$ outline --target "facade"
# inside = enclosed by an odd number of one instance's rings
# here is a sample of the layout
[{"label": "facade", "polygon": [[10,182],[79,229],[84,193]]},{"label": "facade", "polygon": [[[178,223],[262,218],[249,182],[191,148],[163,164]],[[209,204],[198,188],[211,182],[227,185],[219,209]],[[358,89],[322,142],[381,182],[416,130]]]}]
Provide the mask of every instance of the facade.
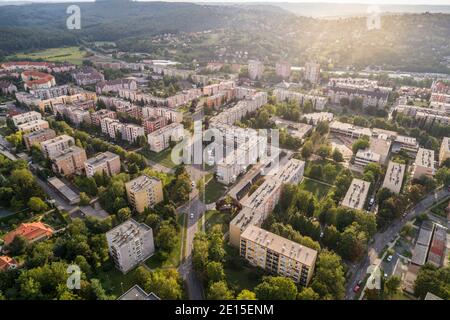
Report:
[{"label": "facade", "polygon": [[317,251],[262,229],[256,226],[250,226],[241,234],[240,245],[240,255],[250,262],[253,265],[278,275],[290,278],[303,286],[307,286],[312,278],[317,257]]},{"label": "facade", "polygon": [[21,124],[37,120],[41,120],[42,119],[42,115],[38,112],[34,111],[29,111],[31,112],[28,112],[16,115],[11,118],[15,126],[17,126]]},{"label": "facade", "polygon": [[175,122],[180,123],[183,121],[183,115],[181,112],[174,110],[166,108],[158,107],[146,107],[142,108],[142,116],[145,120],[145,118],[159,117],[163,117],[165,118],[167,123],[171,123]]},{"label": "facade", "polygon": [[322,121],[328,122],[332,122],[334,118],[334,116],[332,113],[328,112],[318,112],[314,113],[304,114],[302,116],[307,122],[307,123],[311,124],[315,126],[320,122],[324,122]]},{"label": "facade", "polygon": [[27,90],[49,88],[56,85],[55,77],[51,75],[46,73],[35,71],[26,71],[22,72],[21,77],[22,81],[24,81],[24,86],[25,90]]},{"label": "facade", "polygon": [[253,80],[260,80],[262,77],[264,71],[264,67],[263,63],[258,60],[249,60],[248,63],[248,68],[249,78]]},{"label": "facade", "polygon": [[100,126],[101,124],[101,120],[105,118],[116,119],[117,119],[117,113],[114,111],[106,109],[102,109],[100,110],[99,110],[90,114],[91,119],[91,123],[96,126]]},{"label": "facade", "polygon": [[450,138],[448,137],[444,137],[440,148],[439,157],[439,165],[441,166],[444,162],[446,159],[450,158]]},{"label": "facade", "polygon": [[26,133],[37,131],[44,129],[48,129],[49,127],[49,125],[47,121],[43,120],[36,120],[32,121],[24,123],[17,125],[18,130],[23,132]]},{"label": "facade", "polygon": [[32,243],[37,241],[46,239],[52,236],[55,231],[49,226],[40,222],[34,222],[32,223],[22,223],[19,227],[5,235],[3,239],[5,245],[9,245],[13,241],[16,236],[20,236],[25,238],[28,242]]},{"label": "facade", "polygon": [[370,182],[369,182],[354,178],[341,204],[343,206],[358,210],[363,210],[364,205],[366,201],[370,186]]},{"label": "facade", "polygon": [[146,134],[148,134],[154,131],[158,130],[162,128],[166,125],[166,118],[164,117],[158,116],[160,117],[155,117],[147,118],[142,120],[142,124],[144,128]]},{"label": "facade", "polygon": [[354,164],[357,166],[364,168],[367,164],[372,163],[380,163],[381,158],[379,154],[374,152],[369,149],[364,149],[366,150],[358,150],[358,151],[355,156]]},{"label": "facade", "polygon": [[435,158],[434,151],[429,149],[419,148],[415,160],[413,168],[413,173],[412,175],[413,179],[419,179],[423,174],[430,177],[434,176],[435,172],[435,166],[434,168]]},{"label": "facade", "polygon": [[129,123],[127,123],[122,125],[122,129],[121,131],[122,135],[122,139],[131,143],[132,142],[136,141],[136,139],[140,136],[144,136],[145,138],[145,132],[144,127],[135,124]]},{"label": "facade", "polygon": [[121,170],[121,165],[120,158],[117,154],[107,151],[99,154],[94,157],[88,159],[85,163],[85,171],[87,177],[92,177],[96,173],[100,173],[105,172],[108,176],[112,176],[118,174]]},{"label": "facade", "polygon": [[123,89],[130,90],[137,90],[137,84],[135,80],[129,79],[116,79],[118,80],[102,81],[96,84],[96,90],[97,94],[102,94],[112,92],[118,92],[118,91]]},{"label": "facade", "polygon": [[56,157],[64,151],[75,145],[75,141],[73,137],[66,135],[61,135],[54,138],[41,142],[41,149],[43,154],[50,159],[54,159]]},{"label": "facade", "polygon": [[387,168],[384,180],[382,187],[385,188],[389,189],[390,191],[394,193],[399,194],[402,186],[404,174],[405,174],[406,165],[404,164],[396,163],[392,161],[390,161]]},{"label": "facade", "polygon": [[273,93],[275,96],[277,102],[289,101],[293,101],[300,104],[302,106],[309,101],[312,105],[315,110],[323,110],[328,102],[328,98],[323,96],[308,94],[304,94],[304,93],[286,90],[280,89],[275,89]]},{"label": "facade", "polygon": [[109,252],[114,261],[116,266],[121,272],[126,273],[144,261],[154,253],[155,249],[154,245],[153,232],[152,228],[143,223],[139,223],[132,219],[130,219],[116,227],[106,233],[106,237],[108,244]]},{"label": "facade", "polygon": [[318,84],[320,80],[320,64],[313,62],[307,62],[305,65],[305,73],[304,78],[313,84]]},{"label": "facade", "polygon": [[142,175],[130,181],[125,184],[127,195],[129,201],[132,205],[135,211],[142,213],[146,207],[150,208],[163,200],[162,182],[155,178]]},{"label": "facade", "polygon": [[288,78],[290,77],[291,69],[291,65],[289,62],[285,61],[280,61],[276,63],[276,75],[284,79]]},{"label": "facade", "polygon": [[66,176],[74,174],[79,173],[84,169],[84,164],[87,159],[85,150],[76,146],[71,147],[63,151],[53,159],[53,171],[62,175]]},{"label": "facade", "polygon": [[50,129],[45,129],[33,132],[23,135],[23,139],[27,150],[30,150],[32,145],[40,145],[40,143],[53,138],[56,137],[56,133],[54,130]]},{"label": "facade", "polygon": [[122,133],[122,129],[123,125],[118,119],[114,119],[105,117],[100,120],[102,133],[103,133],[109,136],[110,138],[115,139],[116,137],[116,133],[118,132]]},{"label": "facade", "polygon": [[160,152],[169,147],[171,141],[179,141],[183,138],[184,134],[184,129],[182,124],[177,123],[173,123],[166,126],[149,134],[148,135],[148,141],[150,150],[156,152]]},{"label": "facade", "polygon": [[94,68],[90,67],[84,67],[76,70],[72,72],[72,76],[73,78],[79,86],[88,85],[93,85],[97,83],[97,82],[104,81],[104,76]]},{"label": "facade", "polygon": [[16,92],[17,92],[17,87],[12,83],[8,81],[1,80],[0,83],[0,91],[5,95],[9,94],[10,95]]}]

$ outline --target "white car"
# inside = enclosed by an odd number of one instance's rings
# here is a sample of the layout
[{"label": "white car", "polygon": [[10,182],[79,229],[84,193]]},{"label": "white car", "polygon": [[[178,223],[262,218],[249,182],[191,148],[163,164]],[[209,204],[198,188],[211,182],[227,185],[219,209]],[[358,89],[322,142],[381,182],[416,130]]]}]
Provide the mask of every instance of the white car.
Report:
[{"label": "white car", "polygon": [[393,258],[393,256],[391,255],[389,255],[386,260],[388,261],[386,262],[391,262]]},{"label": "white car", "polygon": [[191,183],[192,188],[193,187],[195,187],[195,182],[193,180]]},{"label": "white car", "polygon": [[190,218],[193,219],[194,217],[194,213],[190,213]]}]

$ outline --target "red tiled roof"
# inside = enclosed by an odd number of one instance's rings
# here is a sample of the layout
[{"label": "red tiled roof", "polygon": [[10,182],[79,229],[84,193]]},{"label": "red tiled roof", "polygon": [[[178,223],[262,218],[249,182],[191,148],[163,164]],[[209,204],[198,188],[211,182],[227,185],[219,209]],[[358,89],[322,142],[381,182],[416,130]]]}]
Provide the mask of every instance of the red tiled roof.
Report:
[{"label": "red tiled roof", "polygon": [[16,236],[22,236],[30,242],[32,242],[45,236],[50,237],[53,233],[53,229],[50,227],[40,222],[36,222],[32,223],[24,223],[14,230],[9,233],[5,235],[4,240],[6,246],[11,243]]},{"label": "red tiled roof", "polygon": [[6,270],[12,265],[17,265],[17,261],[14,259],[10,257],[6,256],[0,256],[0,271]]},{"label": "red tiled roof", "polygon": [[32,87],[34,83],[35,84],[43,84],[47,82],[51,81],[55,78],[52,75],[45,73],[37,71],[32,70],[30,71],[23,71],[22,75],[27,78],[32,78],[32,80],[27,80],[25,81],[28,87]]},{"label": "red tiled roof", "polygon": [[11,61],[13,62],[9,62],[3,63],[4,68],[5,67],[16,66],[32,66],[43,67],[47,67],[51,65],[50,63],[44,62],[26,61]]}]

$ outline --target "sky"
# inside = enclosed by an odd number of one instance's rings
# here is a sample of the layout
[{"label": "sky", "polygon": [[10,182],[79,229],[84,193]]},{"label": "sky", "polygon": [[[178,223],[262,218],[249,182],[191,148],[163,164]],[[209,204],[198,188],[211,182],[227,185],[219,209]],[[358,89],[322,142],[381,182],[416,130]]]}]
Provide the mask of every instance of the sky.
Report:
[{"label": "sky", "polygon": [[[168,0],[174,2],[222,2],[226,3],[239,2],[243,3],[246,2],[279,2],[302,3],[342,3],[377,4],[390,4],[413,5],[450,5],[450,0],[386,0],[239,0],[190,0]],[[87,0],[30,0],[33,2],[78,2],[85,1]],[[29,0],[0,0],[0,2],[25,1],[31,1]],[[144,0],[147,1],[153,1],[151,0]]]}]

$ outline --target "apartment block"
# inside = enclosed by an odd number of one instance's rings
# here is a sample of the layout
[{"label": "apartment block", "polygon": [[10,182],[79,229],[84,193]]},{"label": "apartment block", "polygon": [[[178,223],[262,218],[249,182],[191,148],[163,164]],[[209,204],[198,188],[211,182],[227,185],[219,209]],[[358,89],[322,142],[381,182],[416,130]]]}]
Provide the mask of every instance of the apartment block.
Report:
[{"label": "apartment block", "polygon": [[392,161],[390,161],[388,165],[383,183],[382,187],[388,189],[392,192],[398,194],[400,193],[402,185],[405,172],[406,166],[405,164],[396,163]]},{"label": "apartment block", "polygon": [[369,149],[364,149],[366,150],[358,150],[358,151],[355,156],[354,164],[359,167],[364,168],[367,164],[372,163],[379,163],[380,161],[380,156],[379,154],[374,152]]},{"label": "apartment block", "polygon": [[102,118],[100,121],[102,133],[103,133],[109,136],[110,138],[115,139],[116,137],[116,133],[118,132],[122,133],[122,129],[123,125],[118,119],[106,118]]},{"label": "apartment block", "polygon": [[23,132],[25,133],[37,131],[44,129],[48,129],[49,127],[49,125],[47,121],[43,120],[36,120],[32,121],[24,123],[17,125],[18,130]]},{"label": "apartment block", "polygon": [[248,63],[248,68],[249,78],[253,80],[260,80],[262,77],[264,70],[264,66],[262,62],[258,60],[249,60]]},{"label": "apartment block", "polygon": [[112,92],[118,92],[118,91],[123,89],[130,90],[137,90],[137,84],[135,80],[129,79],[116,79],[118,80],[103,81],[96,84],[96,90],[97,94],[102,94]]},{"label": "apartment block", "polygon": [[85,171],[87,177],[91,177],[95,175],[95,173],[100,173],[105,172],[108,176],[112,176],[120,173],[121,169],[121,165],[120,158],[117,154],[107,151],[99,154],[94,157],[88,159],[85,163]]},{"label": "apartment block", "polygon": [[276,63],[276,75],[284,79],[289,78],[291,71],[291,65],[289,62],[285,61],[280,61]]},{"label": "apartment block", "polygon": [[33,121],[40,120],[42,119],[42,115],[38,112],[34,111],[29,111],[31,112],[28,112],[16,115],[11,117],[12,120],[15,126],[29,122]]},{"label": "apartment block", "polygon": [[256,226],[250,226],[241,234],[240,247],[240,255],[252,264],[274,274],[289,278],[302,285],[307,286],[312,278],[317,257],[317,251],[308,247],[299,244],[275,234],[264,230]]},{"label": "apartment block", "polygon": [[308,124],[311,124],[315,126],[320,122],[332,122],[334,118],[334,116],[332,113],[326,112],[317,112],[315,113],[303,114],[302,117],[306,120]]},{"label": "apartment block", "polygon": [[370,186],[370,182],[354,178],[341,204],[343,206],[358,210],[363,210],[364,205],[366,201]]},{"label": "apartment block", "polygon": [[73,137],[66,135],[61,135],[51,139],[43,141],[41,144],[41,149],[43,154],[47,157],[51,159],[53,159],[64,151],[75,145],[75,141]]},{"label": "apartment block", "polygon": [[122,139],[127,141],[131,143],[132,142],[136,141],[136,139],[140,136],[145,136],[145,132],[144,127],[135,124],[129,123],[125,123],[127,124],[123,124],[121,134],[122,132]]},{"label": "apartment block", "polygon": [[430,177],[434,176],[435,172],[435,166],[434,168],[435,159],[434,150],[427,149],[423,148],[419,148],[415,160],[413,168],[413,173],[412,175],[413,179],[419,179],[423,174]]},{"label": "apartment block", "polygon": [[444,162],[446,159],[450,158],[450,138],[448,137],[444,137],[440,148],[439,157],[439,165],[441,166]]},{"label": "apartment block", "polygon": [[142,108],[142,116],[145,120],[145,118],[159,117],[163,117],[166,119],[167,123],[171,123],[175,122],[180,123],[183,121],[183,115],[181,112],[174,110],[166,108],[158,107],[146,107]]},{"label": "apartment block", "polygon": [[319,83],[320,77],[320,64],[313,62],[307,62],[305,65],[305,71],[304,78],[313,84],[315,84]]},{"label": "apartment block", "polygon": [[110,254],[114,261],[116,266],[121,272],[126,273],[134,268],[151,256],[155,251],[153,235],[153,229],[143,223],[139,223],[132,219],[130,219],[107,232],[106,233],[106,237]]},{"label": "apartment block", "polygon": [[45,129],[37,131],[36,131],[23,135],[23,139],[27,150],[30,150],[32,145],[40,145],[40,143],[53,138],[56,137],[56,133],[54,130],[50,129]]},{"label": "apartment block", "polygon": [[155,117],[147,118],[142,120],[142,124],[144,128],[146,134],[153,132],[162,128],[167,124],[167,121],[165,117],[159,116],[160,117]]},{"label": "apartment block", "polygon": [[156,152],[160,152],[169,147],[171,141],[179,141],[183,138],[184,134],[184,128],[182,124],[178,123],[173,123],[168,125],[149,134],[148,135],[148,141],[150,150]]},{"label": "apartment block", "polygon": [[274,89],[273,94],[276,98],[276,102],[291,101],[296,102],[301,106],[310,101],[315,110],[323,110],[328,102],[328,97],[311,94],[307,94],[299,92],[292,91],[280,89]]},{"label": "apartment block", "polygon": [[52,159],[53,163],[53,171],[60,174],[64,176],[80,173],[84,168],[84,164],[87,159],[85,150],[76,146],[73,146],[61,152],[59,155]]},{"label": "apartment block", "polygon": [[101,120],[105,118],[116,119],[117,119],[117,113],[114,111],[106,109],[102,109],[100,110],[99,110],[90,114],[91,119],[91,123],[96,126],[100,126],[101,124]]},{"label": "apartment block", "polygon": [[162,182],[155,178],[142,175],[130,181],[125,184],[127,195],[129,201],[133,207],[137,212],[142,213],[146,207],[152,207],[163,200]]}]

